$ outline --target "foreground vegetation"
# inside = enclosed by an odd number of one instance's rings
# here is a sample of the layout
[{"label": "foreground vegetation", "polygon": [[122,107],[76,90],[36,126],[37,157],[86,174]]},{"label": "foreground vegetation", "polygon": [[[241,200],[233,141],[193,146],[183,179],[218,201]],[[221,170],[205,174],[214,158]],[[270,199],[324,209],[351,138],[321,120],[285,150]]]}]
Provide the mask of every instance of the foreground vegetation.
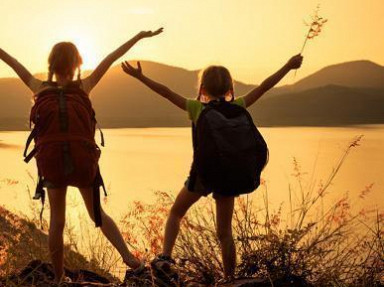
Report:
[{"label": "foreground vegetation", "polygon": [[[293,158],[293,179],[288,190],[290,200],[274,209],[270,207],[267,182],[263,182],[258,191],[259,197],[242,197],[237,200],[233,223],[238,256],[237,277],[258,277],[267,278],[272,282],[279,278],[300,278],[317,286],[382,286],[384,279],[384,212],[379,210],[356,210],[351,206],[358,206],[358,202],[353,202],[346,194],[329,204],[324,203],[328,197],[334,197],[332,184],[349,153],[360,144],[361,136],[351,142],[328,177],[322,181],[316,181],[301,170],[299,162]],[[180,274],[184,281],[192,280],[208,285],[213,285],[223,276],[223,269],[221,264],[219,242],[216,235],[214,203],[212,199],[205,199],[190,212],[183,222],[180,235],[175,248],[175,257],[178,263]],[[49,262],[45,232],[39,231],[38,210],[35,210],[36,217],[22,219],[0,208],[0,277],[4,277],[22,267],[34,258]],[[156,192],[157,200],[153,203],[133,202],[129,211],[121,220],[121,229],[126,240],[137,255],[150,261],[156,254],[160,253],[163,239],[163,227],[174,198],[168,193]],[[67,250],[65,260],[67,267],[92,270],[115,281],[124,274],[125,269],[120,264],[120,258],[99,232],[92,232],[92,225],[82,216],[79,221],[81,233],[76,231],[76,225],[69,223],[66,229]],[[359,200],[366,200],[374,185],[369,185],[360,193]],[[46,220],[44,226],[47,231]]]}]

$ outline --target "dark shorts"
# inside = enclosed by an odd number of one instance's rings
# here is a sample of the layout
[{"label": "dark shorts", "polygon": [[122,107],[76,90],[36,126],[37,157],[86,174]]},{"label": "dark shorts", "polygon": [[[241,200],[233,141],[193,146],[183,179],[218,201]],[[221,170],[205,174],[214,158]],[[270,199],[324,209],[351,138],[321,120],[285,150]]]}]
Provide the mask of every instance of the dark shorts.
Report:
[{"label": "dark shorts", "polygon": [[204,186],[201,181],[200,177],[196,175],[190,175],[185,182],[184,186],[191,192],[196,193],[202,196],[209,196],[211,193],[214,199],[219,199],[224,197],[228,197],[205,187]]}]

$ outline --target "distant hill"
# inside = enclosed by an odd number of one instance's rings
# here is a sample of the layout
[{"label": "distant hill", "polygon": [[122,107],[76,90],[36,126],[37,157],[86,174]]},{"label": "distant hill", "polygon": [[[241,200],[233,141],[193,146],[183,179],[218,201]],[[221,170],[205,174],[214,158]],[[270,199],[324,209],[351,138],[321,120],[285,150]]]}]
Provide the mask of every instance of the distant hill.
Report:
[{"label": "distant hill", "polygon": [[0,81],[0,130],[18,130],[27,128],[27,121],[29,114],[30,109],[32,102],[31,94],[28,89],[19,79],[11,78],[2,78]]},{"label": "distant hill", "polygon": [[334,85],[329,85],[296,93],[287,93],[264,99],[260,99],[260,102],[250,108],[251,113],[256,123],[263,126],[338,126],[368,124],[379,124],[384,123],[384,89],[366,88],[353,88]]},{"label": "distant hill", "polygon": [[[327,67],[299,81],[295,85],[280,87],[272,90],[255,105],[250,110],[257,123],[262,126],[299,126],[304,125],[323,126],[384,123],[384,114],[381,110],[384,105],[384,67],[368,61],[355,61]],[[156,95],[137,80],[128,76],[121,71],[120,67],[116,66],[110,69],[106,75],[92,93],[91,97],[100,123],[104,127],[138,127],[189,126],[186,113],[171,105],[164,99]],[[31,102],[30,93],[19,79],[0,79],[0,130],[7,130],[26,129]],[[165,84],[180,94],[192,98],[196,97],[198,72],[151,62],[142,62],[143,70],[148,76]],[[242,95],[254,87],[240,82],[235,82],[236,95]]]},{"label": "distant hill", "polygon": [[296,91],[302,91],[328,85],[335,85],[348,87],[373,88],[384,89],[384,67],[369,61],[354,61],[330,66],[326,67],[315,73],[297,82],[292,88]]},{"label": "distant hill", "polygon": [[[168,126],[185,126],[189,125],[186,113],[171,105],[164,99],[156,95],[137,80],[123,73],[119,66],[115,66],[110,69],[98,85],[92,92],[91,96],[98,120],[103,127],[145,127]],[[0,120],[0,130],[16,130],[28,128],[28,115],[32,104],[30,92],[19,79],[11,78],[0,79]],[[152,78],[160,81],[176,91],[188,97],[193,98],[197,96],[197,87],[198,71],[189,71],[184,69],[157,63],[143,61],[142,66],[146,74]],[[254,87],[239,82],[235,82],[236,90],[240,95]],[[40,73],[38,78],[44,78]]]}]

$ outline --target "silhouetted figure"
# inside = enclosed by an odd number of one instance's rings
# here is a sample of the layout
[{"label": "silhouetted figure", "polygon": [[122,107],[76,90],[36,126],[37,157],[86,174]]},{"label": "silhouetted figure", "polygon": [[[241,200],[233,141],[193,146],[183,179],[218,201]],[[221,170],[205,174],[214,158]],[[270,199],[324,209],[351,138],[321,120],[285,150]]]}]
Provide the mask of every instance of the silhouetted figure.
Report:
[{"label": "silhouetted figure", "polygon": [[[90,216],[101,229],[103,233],[118,251],[122,257],[125,264],[131,268],[130,272],[141,272],[144,264],[129,251],[123,238],[115,223],[103,210],[100,205],[99,187],[103,185],[98,165],[100,151],[95,142],[94,138],[96,123],[95,116],[88,95],[104,75],[111,65],[141,39],[152,37],[162,32],[162,28],[154,32],[144,31],[139,33],[105,58],[90,75],[84,79],[81,78],[81,69],[82,59],[75,45],[69,42],[62,42],[55,45],[50,53],[48,61],[49,68],[47,81],[41,81],[37,79],[19,62],[0,48],[0,58],[13,69],[34,94],[34,106],[31,113],[31,122],[35,125],[28,142],[35,140],[35,147],[29,155],[25,155],[28,162],[34,155],[36,159],[39,176],[39,181],[36,191],[35,198],[45,199],[44,187],[48,190],[48,195],[50,206],[49,248],[55,275],[55,282],[63,281],[63,232],[65,224],[66,191],[69,185],[78,187]],[[77,79],[73,79],[77,70]]]},{"label": "silhouetted figure", "polygon": [[[177,197],[172,207],[166,224],[163,251],[152,263],[154,269],[177,281],[177,273],[171,270],[174,262],[171,256],[179,230],[181,220],[191,206],[202,197],[212,193],[216,203],[217,235],[221,244],[225,278],[231,280],[234,274],[236,263],[236,252],[232,235],[232,220],[234,205],[234,198],[242,193],[252,192],[259,183],[256,172],[260,173],[267,159],[267,150],[262,151],[263,155],[257,171],[257,162],[252,167],[256,168],[254,173],[248,174],[251,179],[249,183],[239,182],[236,186],[236,180],[241,178],[241,174],[233,175],[222,169],[222,165],[231,169],[231,154],[217,151],[218,162],[204,162],[204,150],[209,141],[214,141],[218,145],[227,144],[232,134],[235,139],[239,131],[232,129],[235,125],[233,119],[238,120],[238,124],[251,132],[248,127],[254,123],[247,122],[245,109],[255,103],[262,95],[273,87],[292,69],[297,69],[301,66],[303,58],[301,55],[295,55],[281,69],[267,79],[259,86],[242,97],[235,98],[232,78],[228,70],[221,66],[210,66],[201,73],[199,95],[197,100],[187,99],[144,75],[139,61],[137,69],[126,62],[122,65],[123,70],[178,107],[187,112],[194,127],[193,135],[194,143],[194,160],[189,177]],[[220,130],[220,126],[228,128],[226,136]],[[210,153],[205,153],[208,158],[213,159],[212,154],[216,151],[212,149]],[[256,141],[263,138],[254,133]],[[263,148],[264,144],[260,141],[259,146]],[[205,124],[200,121],[203,116]],[[227,146],[228,149],[233,151],[232,147]],[[225,174],[230,174],[228,179]],[[247,134],[246,139],[251,135]],[[223,184],[226,181],[229,185]],[[203,137],[208,136],[208,140]],[[222,183],[218,179],[222,178]]]}]

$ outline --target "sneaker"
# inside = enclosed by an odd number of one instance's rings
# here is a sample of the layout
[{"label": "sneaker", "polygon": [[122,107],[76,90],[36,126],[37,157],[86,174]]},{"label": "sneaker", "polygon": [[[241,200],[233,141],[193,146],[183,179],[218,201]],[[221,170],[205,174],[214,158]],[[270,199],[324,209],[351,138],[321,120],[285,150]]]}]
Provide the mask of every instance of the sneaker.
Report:
[{"label": "sneaker", "polygon": [[162,286],[177,286],[178,280],[179,282],[179,277],[178,273],[175,269],[175,261],[169,256],[162,255],[158,255],[151,263],[152,270],[154,271],[154,275],[157,279],[156,282]]}]

